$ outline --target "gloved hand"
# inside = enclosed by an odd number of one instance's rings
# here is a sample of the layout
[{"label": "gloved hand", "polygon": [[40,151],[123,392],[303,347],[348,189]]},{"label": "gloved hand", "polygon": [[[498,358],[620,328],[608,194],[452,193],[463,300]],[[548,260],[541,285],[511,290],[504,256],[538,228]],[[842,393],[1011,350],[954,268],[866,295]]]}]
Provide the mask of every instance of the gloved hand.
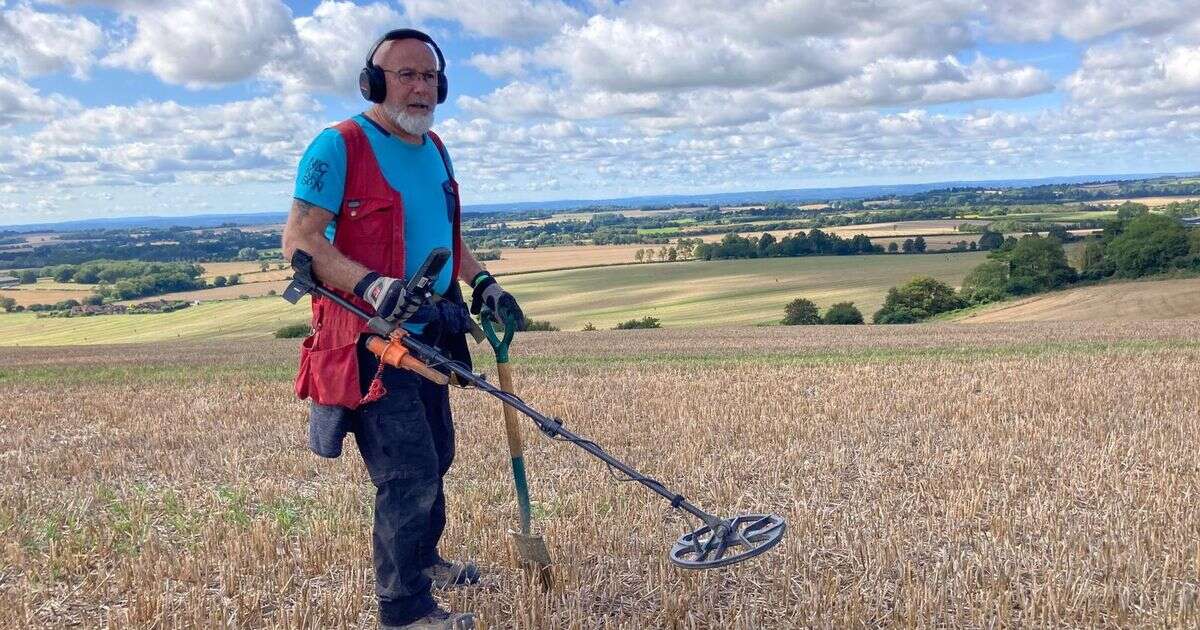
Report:
[{"label": "gloved hand", "polygon": [[515,323],[518,330],[523,330],[525,325],[525,316],[513,296],[501,288],[496,279],[486,272],[479,272],[472,281],[473,290],[470,310],[472,314],[478,315],[485,306],[493,313],[493,319],[504,326],[506,320],[511,318]]},{"label": "gloved hand", "polygon": [[381,275],[375,272],[369,272],[355,287],[354,292],[373,307],[379,316],[390,322],[401,323],[411,318],[430,297],[430,293],[426,290],[423,295],[408,291],[404,280]]}]

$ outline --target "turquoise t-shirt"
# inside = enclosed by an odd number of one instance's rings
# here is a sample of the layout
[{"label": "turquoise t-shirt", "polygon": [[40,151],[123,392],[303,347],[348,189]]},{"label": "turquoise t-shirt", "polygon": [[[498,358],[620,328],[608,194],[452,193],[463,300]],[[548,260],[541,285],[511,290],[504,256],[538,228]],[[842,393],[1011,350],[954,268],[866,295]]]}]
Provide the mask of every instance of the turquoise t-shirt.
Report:
[{"label": "turquoise t-shirt", "polygon": [[[425,134],[421,145],[413,145],[393,136],[374,122],[360,114],[352,119],[364,130],[387,183],[401,195],[404,207],[405,251],[405,269],[410,272],[418,268],[435,247],[445,247],[452,250],[452,222],[443,187],[449,176],[436,145]],[[346,169],[346,147],[341,135],[334,128],[327,128],[310,144],[300,161],[294,191],[294,197],[337,214],[343,201]],[[449,260],[433,287],[438,294],[445,294],[452,281],[453,260]],[[336,217],[326,230],[326,237],[332,242],[336,227]]]}]

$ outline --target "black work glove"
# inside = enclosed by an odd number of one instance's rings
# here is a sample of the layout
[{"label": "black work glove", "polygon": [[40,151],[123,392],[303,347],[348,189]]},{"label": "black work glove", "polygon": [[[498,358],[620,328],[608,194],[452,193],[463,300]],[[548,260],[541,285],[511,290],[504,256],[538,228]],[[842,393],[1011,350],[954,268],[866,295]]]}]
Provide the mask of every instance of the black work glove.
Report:
[{"label": "black work glove", "polygon": [[408,291],[403,280],[370,272],[355,286],[354,293],[371,305],[379,316],[390,322],[401,323],[410,319],[430,297],[428,290],[421,294]]},{"label": "black work glove", "polygon": [[472,281],[473,290],[470,310],[472,314],[478,315],[483,307],[487,307],[493,315],[493,319],[503,326],[507,320],[512,319],[516,326],[517,330],[523,330],[525,326],[525,317],[520,307],[513,296],[501,288],[498,282],[488,272],[480,272]]}]

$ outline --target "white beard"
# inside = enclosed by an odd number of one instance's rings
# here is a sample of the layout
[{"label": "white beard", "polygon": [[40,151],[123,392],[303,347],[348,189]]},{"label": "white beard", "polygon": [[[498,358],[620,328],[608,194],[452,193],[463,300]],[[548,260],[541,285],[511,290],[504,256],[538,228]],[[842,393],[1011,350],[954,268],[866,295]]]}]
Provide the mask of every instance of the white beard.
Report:
[{"label": "white beard", "polygon": [[386,111],[400,129],[415,136],[421,136],[428,132],[432,126],[434,119],[434,114],[432,110],[428,113],[423,115],[414,115],[410,114],[403,108],[395,108],[387,107]]}]

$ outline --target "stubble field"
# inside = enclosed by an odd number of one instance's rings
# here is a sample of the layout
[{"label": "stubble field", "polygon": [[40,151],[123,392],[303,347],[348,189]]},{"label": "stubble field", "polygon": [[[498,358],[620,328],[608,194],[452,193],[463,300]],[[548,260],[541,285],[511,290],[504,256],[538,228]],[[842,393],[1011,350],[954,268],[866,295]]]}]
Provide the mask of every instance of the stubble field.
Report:
[{"label": "stubble field", "polygon": [[[536,523],[553,550],[558,588],[544,597],[510,567],[505,532],[516,516],[497,404],[474,391],[454,391],[459,454],[448,481],[450,523],[441,551],[478,560],[486,574],[481,587],[439,595],[452,608],[475,611],[488,628],[750,628],[916,626],[1194,627],[1200,620],[1200,510],[1196,508],[1200,463],[1193,437],[1200,433],[1200,319],[1165,322],[894,327],[740,328],[527,334],[513,348],[518,390],[527,400],[717,514],[773,510],[790,521],[783,544],[758,559],[727,569],[694,574],[672,567],[663,554],[690,524],[649,492],[613,481],[581,451],[526,431]],[[295,341],[247,341],[199,345],[0,349],[0,458],[7,472],[0,484],[0,608],[3,627],[374,627],[369,536],[372,491],[351,442],[341,460],[321,460],[306,450],[304,405],[292,397]]]}]

